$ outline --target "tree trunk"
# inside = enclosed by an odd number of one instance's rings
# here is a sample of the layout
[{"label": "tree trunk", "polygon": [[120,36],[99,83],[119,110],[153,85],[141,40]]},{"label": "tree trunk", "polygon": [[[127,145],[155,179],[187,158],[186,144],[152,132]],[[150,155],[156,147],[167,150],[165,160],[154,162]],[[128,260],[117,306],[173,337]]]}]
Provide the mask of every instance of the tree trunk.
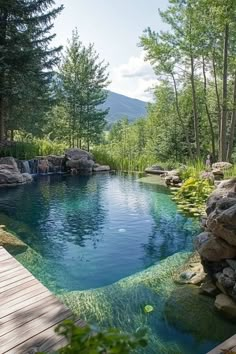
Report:
[{"label": "tree trunk", "polygon": [[231,121],[230,127],[230,131],[229,142],[227,152],[227,161],[230,161],[232,156],[234,145],[235,136],[236,120],[236,73],[235,71],[234,85],[233,102],[233,109]]},{"label": "tree trunk", "polygon": [[4,98],[0,96],[0,141],[4,141],[5,139],[5,111],[4,102]]},{"label": "tree trunk", "polygon": [[213,69],[213,73],[215,86],[215,90],[217,102],[218,116],[218,149],[219,147],[220,128],[221,114],[221,108],[220,97],[218,88],[217,75],[216,67],[215,56],[215,49],[214,49],[212,54],[213,56],[212,61]]},{"label": "tree trunk", "polygon": [[215,136],[214,129],[212,121],[209,110],[207,102],[207,82],[205,66],[205,59],[203,56],[203,69],[204,87],[204,100],[206,112],[209,124],[211,135],[211,139],[212,151],[213,159],[214,161],[216,156],[215,141]]},{"label": "tree trunk", "polygon": [[226,159],[227,147],[226,143],[227,123],[227,101],[228,89],[227,85],[228,73],[228,53],[229,31],[229,25],[227,24],[225,25],[224,42],[224,50],[223,57],[224,55],[223,66],[223,80],[222,101],[222,108],[220,126],[220,139],[219,144],[220,148],[219,149],[219,161],[225,161]]},{"label": "tree trunk", "polygon": [[190,159],[193,159],[193,156],[191,148],[191,144],[189,139],[188,130],[186,126],[185,125],[180,112],[179,103],[177,87],[175,78],[173,73],[171,73],[172,80],[173,80],[175,96],[175,102],[177,114],[181,125],[184,133],[188,149]]},{"label": "tree trunk", "polygon": [[191,84],[192,90],[193,106],[194,124],[195,140],[196,150],[196,154],[197,158],[200,158],[200,148],[199,131],[199,121],[197,109],[196,96],[195,81],[195,79],[194,74],[195,76],[194,69],[194,59],[192,53],[191,55]]}]

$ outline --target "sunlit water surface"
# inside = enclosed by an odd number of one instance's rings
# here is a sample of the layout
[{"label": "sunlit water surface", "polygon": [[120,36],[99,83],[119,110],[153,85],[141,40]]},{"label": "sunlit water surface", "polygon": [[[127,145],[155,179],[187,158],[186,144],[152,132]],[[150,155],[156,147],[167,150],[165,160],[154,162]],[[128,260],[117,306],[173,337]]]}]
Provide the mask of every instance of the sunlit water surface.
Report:
[{"label": "sunlit water surface", "polygon": [[[192,240],[199,230],[199,224],[196,219],[188,218],[179,212],[175,204],[171,199],[169,190],[164,186],[137,182],[137,176],[131,176],[102,174],[88,177],[82,176],[51,176],[39,177],[31,184],[12,189],[0,189],[0,222],[3,223],[38,254],[43,261],[43,266],[32,266],[32,260],[26,259],[23,263],[42,281],[55,292],[64,293],[104,287],[143,270],[178,252],[191,251],[193,246]],[[172,340],[189,343],[190,347],[195,343],[193,337],[183,333],[177,333],[173,327],[171,331]],[[190,352],[199,354],[212,347],[212,343],[204,342]],[[159,334],[168,335],[163,322],[163,326],[159,328]],[[42,277],[42,267],[44,272]]]}]

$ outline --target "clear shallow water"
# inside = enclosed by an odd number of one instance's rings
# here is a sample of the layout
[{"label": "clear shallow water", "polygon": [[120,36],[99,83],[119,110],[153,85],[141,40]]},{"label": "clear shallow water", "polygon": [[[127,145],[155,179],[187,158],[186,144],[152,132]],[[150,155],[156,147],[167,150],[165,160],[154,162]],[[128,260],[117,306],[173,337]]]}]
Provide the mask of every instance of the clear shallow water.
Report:
[{"label": "clear shallow water", "polygon": [[[144,269],[165,258],[177,252],[192,249],[192,237],[198,232],[198,223],[192,219],[188,219],[177,211],[175,203],[171,201],[169,191],[164,186],[150,185],[137,182],[137,177],[132,177],[112,175],[99,175],[90,177],[74,176],[69,177],[55,176],[41,177],[32,184],[23,186],[16,189],[0,190],[0,221],[4,223],[26,243],[43,257],[45,265],[56,284],[58,288],[69,290],[80,290],[100,287],[111,284],[125,277]],[[8,220],[4,220],[4,216],[9,216]]]},{"label": "clear shallow water", "polygon": [[[196,288],[177,286],[172,280],[172,274],[186,259],[185,251],[192,251],[192,239],[199,231],[199,222],[195,219],[187,218],[177,211],[176,205],[171,199],[168,189],[164,186],[136,182],[137,177],[110,175],[99,175],[90,177],[68,176],[49,176],[41,177],[31,184],[12,189],[0,189],[0,223],[7,225],[8,229],[16,233],[19,238],[32,248],[16,257],[37,277],[52,290],[61,294],[63,300],[81,317],[92,323],[97,323],[103,328],[114,326],[131,333],[141,326],[147,326],[149,333],[149,346],[140,353],[145,354],[204,354],[221,341],[234,334],[236,327],[221,319],[214,311],[212,299],[199,296]],[[153,305],[154,312],[146,315],[143,307],[148,304]]]}]

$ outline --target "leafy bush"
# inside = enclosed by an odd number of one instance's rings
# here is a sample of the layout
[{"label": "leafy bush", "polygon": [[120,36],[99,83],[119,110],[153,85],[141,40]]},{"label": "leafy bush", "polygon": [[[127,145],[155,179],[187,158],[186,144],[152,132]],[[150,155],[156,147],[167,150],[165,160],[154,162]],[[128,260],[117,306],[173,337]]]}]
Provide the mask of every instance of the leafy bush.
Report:
[{"label": "leafy bush", "polygon": [[52,154],[58,155],[63,154],[67,147],[66,144],[55,141],[51,141],[48,139],[42,139],[29,137],[21,141],[17,141],[10,145],[0,147],[0,157],[8,156],[12,156],[18,159],[24,160],[28,160],[33,158],[36,156],[46,156]]},{"label": "leafy bush", "polygon": [[205,211],[205,203],[208,197],[214,188],[214,185],[211,179],[202,178],[190,177],[184,183],[179,190],[175,193],[173,198],[177,203],[181,210],[187,212],[196,216],[203,214]]},{"label": "leafy bush", "polygon": [[111,329],[104,331],[99,331],[95,328],[90,326],[80,327],[76,326],[72,320],[66,320],[56,328],[56,332],[60,335],[64,336],[67,340],[68,344],[57,352],[59,354],[118,354],[129,354],[134,349],[140,346],[144,347],[147,345],[146,334],[146,329],[138,329],[134,335],[122,334],[119,330],[115,329]]}]

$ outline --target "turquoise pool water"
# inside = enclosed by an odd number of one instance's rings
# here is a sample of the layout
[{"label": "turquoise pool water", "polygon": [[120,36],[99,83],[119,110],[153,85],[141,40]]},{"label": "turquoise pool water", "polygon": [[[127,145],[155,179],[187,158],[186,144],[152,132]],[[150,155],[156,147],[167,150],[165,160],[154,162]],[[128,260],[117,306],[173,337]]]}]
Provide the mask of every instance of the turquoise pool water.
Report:
[{"label": "turquoise pool water", "polygon": [[[133,331],[144,324],[149,330],[149,346],[141,353],[148,354],[204,354],[219,342],[235,332],[236,327],[223,320],[213,311],[213,300],[198,295],[195,288],[177,286],[170,276],[184,261],[191,250],[193,237],[200,231],[198,219],[188,218],[179,212],[175,204],[171,199],[169,191],[165,186],[137,182],[137,176],[102,174],[90,177],[78,176],[46,176],[37,178],[33,183],[12,189],[0,189],[0,223],[5,225],[30,247],[28,251],[16,256],[29,270],[54,292],[58,293],[72,310],[87,321],[98,323],[101,327],[116,326],[126,331]],[[155,310],[150,315],[145,314],[144,307],[150,303]]]},{"label": "turquoise pool water", "polygon": [[118,280],[135,273],[179,251],[192,249],[192,236],[196,234],[198,227],[196,221],[187,218],[177,212],[175,203],[171,201],[168,190],[163,186],[146,185],[136,182],[134,177],[111,175],[102,175],[90,177],[76,176],[67,177],[57,176],[41,177],[33,183],[13,190],[0,190],[0,209],[5,215],[9,216],[8,227],[17,233],[20,238],[43,257],[58,287],[67,290],[80,290],[100,287],[111,284]]}]

